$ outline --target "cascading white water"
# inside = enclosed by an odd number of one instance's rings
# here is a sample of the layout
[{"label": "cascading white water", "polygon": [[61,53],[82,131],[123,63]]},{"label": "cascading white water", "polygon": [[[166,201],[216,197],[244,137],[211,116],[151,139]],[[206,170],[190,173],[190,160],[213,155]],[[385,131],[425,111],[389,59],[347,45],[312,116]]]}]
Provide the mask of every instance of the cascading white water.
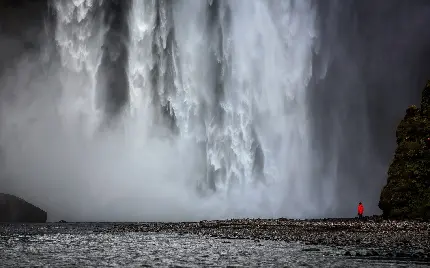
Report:
[{"label": "cascading white water", "polygon": [[[164,1],[149,1],[145,2],[134,0],[130,18],[131,38],[129,73],[132,81],[130,106],[134,107],[145,100],[144,94],[150,92],[171,103],[180,134],[176,141],[193,140],[195,145],[203,148],[200,153],[206,160],[198,164],[205,166],[195,172],[196,181],[208,185],[212,179],[218,194],[226,193],[227,213],[260,213],[255,206],[264,201],[260,196],[270,199],[269,209],[274,214],[285,213],[296,217],[312,213],[312,183],[310,175],[311,157],[309,150],[309,134],[307,122],[306,87],[311,75],[311,60],[313,40],[315,36],[315,14],[309,1],[281,1],[268,3],[263,1],[218,1],[216,8],[203,1],[177,1],[172,3],[173,17],[167,17],[169,5]],[[174,65],[174,90],[162,83],[162,87],[152,88],[149,82],[151,69],[160,68],[158,80],[164,82],[167,64]],[[260,173],[254,170],[255,161],[264,161],[264,170]],[[167,37],[173,30],[175,35],[174,44],[168,50]],[[284,201],[289,201],[295,210],[281,210]],[[261,149],[265,159],[256,159],[256,143]],[[216,21],[209,22],[208,12],[217,12]],[[152,45],[155,41],[159,55],[152,55]],[[159,16],[159,27],[156,24],[157,11]],[[167,57],[168,53],[172,53],[171,62]],[[215,72],[218,65],[221,69],[220,73]],[[152,101],[151,97],[147,95],[146,101]],[[264,186],[257,182],[267,182]],[[218,93],[220,86],[223,92]]]},{"label": "cascading white water", "polygon": [[[22,101],[24,95],[17,96],[18,101],[2,104],[1,146],[12,174],[18,178],[30,178],[34,199],[67,220],[182,220],[225,217],[316,216],[318,200],[313,199],[311,170],[313,158],[310,154],[306,89],[311,74],[315,13],[309,1],[162,1],[132,1],[128,20],[129,32],[127,68],[129,100],[118,119],[122,122],[102,129],[104,90],[99,81],[104,78],[100,68],[104,38],[107,29],[103,22],[102,1],[53,1],[57,17],[55,38],[62,66],[50,75],[61,81],[59,98],[51,98],[52,89],[48,90],[42,85],[31,85],[38,88],[31,96],[31,108]],[[48,198],[42,196],[44,188],[52,189]],[[175,129],[167,123],[166,116],[173,118]],[[23,150],[16,151],[17,146],[26,146]]]},{"label": "cascading white water", "polygon": [[152,92],[144,89],[150,87],[150,74],[151,70],[154,66],[154,62],[152,56],[152,52],[153,32],[155,27],[156,11],[156,1],[145,1],[133,2],[130,12],[130,21],[135,22],[130,24],[130,41],[129,52],[131,56],[129,59],[129,77],[130,111],[131,115],[138,117],[141,113],[143,107],[147,107],[151,104],[152,96]]},{"label": "cascading white water", "polygon": [[58,107],[60,112],[65,120],[73,120],[64,124],[65,127],[80,128],[85,128],[88,135],[92,135],[100,121],[100,106],[97,99],[102,94],[96,90],[97,83],[96,78],[101,61],[104,36],[106,30],[103,23],[103,12],[95,16],[95,11],[101,7],[103,0],[61,0],[52,2],[56,12],[56,20],[57,18],[55,40],[58,48],[63,68],[61,71],[62,93],[62,101]]}]

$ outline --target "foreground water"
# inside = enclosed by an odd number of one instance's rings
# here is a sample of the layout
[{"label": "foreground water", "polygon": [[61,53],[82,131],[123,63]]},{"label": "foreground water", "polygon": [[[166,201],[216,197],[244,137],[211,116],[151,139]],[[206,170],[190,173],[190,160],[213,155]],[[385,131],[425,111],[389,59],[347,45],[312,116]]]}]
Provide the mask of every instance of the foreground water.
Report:
[{"label": "foreground water", "polygon": [[164,233],[144,233],[140,232],[112,233],[103,231],[106,226],[81,224],[51,224],[49,225],[16,225],[0,226],[0,267],[7,267],[177,267],[214,267],[218,266],[253,267],[257,266],[262,267],[422,267],[427,264],[415,262],[352,257],[344,256],[344,250],[339,248],[319,246],[309,246],[299,243],[291,243],[276,241],[267,241],[235,239],[231,240],[199,236],[190,234]]}]

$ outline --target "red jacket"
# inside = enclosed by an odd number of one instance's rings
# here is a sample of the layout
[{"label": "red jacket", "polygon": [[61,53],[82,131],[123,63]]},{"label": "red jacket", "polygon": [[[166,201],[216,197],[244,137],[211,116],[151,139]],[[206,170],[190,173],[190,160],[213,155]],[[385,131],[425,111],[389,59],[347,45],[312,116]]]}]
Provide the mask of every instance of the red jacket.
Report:
[{"label": "red jacket", "polygon": [[361,204],[359,204],[358,207],[358,214],[363,214],[364,212],[364,206]]}]

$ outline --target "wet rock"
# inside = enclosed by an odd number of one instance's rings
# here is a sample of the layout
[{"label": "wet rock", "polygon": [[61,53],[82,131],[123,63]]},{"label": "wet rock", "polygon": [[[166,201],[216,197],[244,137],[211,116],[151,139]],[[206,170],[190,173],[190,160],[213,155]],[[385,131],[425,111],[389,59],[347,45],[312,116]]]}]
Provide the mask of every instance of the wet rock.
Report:
[{"label": "wet rock", "polygon": [[379,253],[377,251],[373,250],[367,252],[367,256],[379,256]]},{"label": "wet rock", "polygon": [[419,249],[415,251],[414,254],[419,255],[424,255],[425,253],[426,252],[422,249]]},{"label": "wet rock", "polygon": [[394,158],[389,168],[387,183],[381,193],[379,205],[386,218],[399,219],[411,219],[430,220],[430,80],[423,91],[420,108],[414,105],[410,106],[406,111],[404,118],[400,123],[397,129],[396,135],[397,139],[397,148],[395,152]]},{"label": "wet rock", "polygon": [[404,252],[400,251],[402,252],[398,252],[394,255],[396,255],[396,257],[401,258],[407,258],[412,256],[408,253],[406,252]]},{"label": "wet rock", "polygon": [[315,248],[306,248],[302,249],[302,251],[309,252],[321,251],[319,250],[321,249]]},{"label": "wet rock", "polygon": [[22,199],[12,195],[0,193],[0,222],[19,223],[45,223],[47,219],[47,213],[41,209],[29,203]]},{"label": "wet rock", "polygon": [[386,255],[388,257],[394,257],[395,255],[395,253],[391,252],[387,252]]}]

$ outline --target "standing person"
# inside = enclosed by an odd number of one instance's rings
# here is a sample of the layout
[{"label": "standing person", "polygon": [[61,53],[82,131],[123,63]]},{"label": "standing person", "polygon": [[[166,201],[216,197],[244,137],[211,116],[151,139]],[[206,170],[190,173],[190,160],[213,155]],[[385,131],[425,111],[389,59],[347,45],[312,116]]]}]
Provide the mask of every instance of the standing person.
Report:
[{"label": "standing person", "polygon": [[364,207],[362,203],[363,202],[359,202],[358,207],[358,218],[361,219],[362,219],[364,211]]}]

